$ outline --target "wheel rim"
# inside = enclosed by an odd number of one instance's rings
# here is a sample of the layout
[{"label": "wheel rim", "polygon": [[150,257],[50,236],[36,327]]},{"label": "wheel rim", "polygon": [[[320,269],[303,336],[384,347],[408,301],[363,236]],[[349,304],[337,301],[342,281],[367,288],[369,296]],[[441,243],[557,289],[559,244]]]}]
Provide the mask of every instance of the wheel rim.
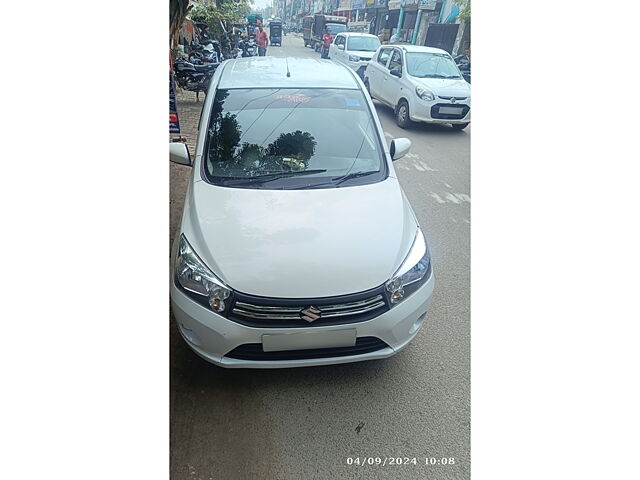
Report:
[{"label": "wheel rim", "polygon": [[404,104],[400,106],[398,110],[398,119],[402,122],[406,121],[407,115],[407,110],[405,105]]}]

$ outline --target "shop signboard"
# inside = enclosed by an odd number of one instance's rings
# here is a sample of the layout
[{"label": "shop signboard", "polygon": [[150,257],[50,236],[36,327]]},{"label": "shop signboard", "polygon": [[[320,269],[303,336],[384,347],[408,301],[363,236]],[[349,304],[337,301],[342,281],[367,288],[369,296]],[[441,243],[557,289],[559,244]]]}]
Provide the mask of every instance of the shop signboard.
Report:
[{"label": "shop signboard", "polygon": [[351,5],[352,1],[350,0],[340,0],[338,10],[351,10]]},{"label": "shop signboard", "polygon": [[437,0],[419,0],[418,3],[418,7],[419,9],[430,10],[435,10],[437,4]]},{"label": "shop signboard", "polygon": [[401,6],[404,6],[404,1],[402,0],[388,0],[388,10],[396,10],[400,9]]},{"label": "shop signboard", "polygon": [[352,4],[351,8],[355,10],[363,8],[363,0],[352,0]]}]

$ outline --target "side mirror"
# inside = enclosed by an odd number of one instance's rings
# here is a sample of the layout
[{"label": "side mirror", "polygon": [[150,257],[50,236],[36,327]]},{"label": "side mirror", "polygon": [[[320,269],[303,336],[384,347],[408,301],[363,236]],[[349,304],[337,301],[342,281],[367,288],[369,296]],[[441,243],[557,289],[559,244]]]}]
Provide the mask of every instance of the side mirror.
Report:
[{"label": "side mirror", "polygon": [[389,72],[390,74],[391,75],[396,77],[401,78],[402,74],[401,70],[395,69],[394,69]]},{"label": "side mirror", "polygon": [[336,46],[338,47],[337,48],[341,50],[344,50],[345,48],[345,46],[341,44]]},{"label": "side mirror", "polygon": [[190,154],[186,144],[179,142],[171,142],[170,145],[170,161],[179,164],[188,166],[192,166]]},{"label": "side mirror", "polygon": [[394,161],[406,155],[409,151],[412,143],[410,139],[406,138],[397,138],[392,140],[390,148],[390,154],[393,161]]}]

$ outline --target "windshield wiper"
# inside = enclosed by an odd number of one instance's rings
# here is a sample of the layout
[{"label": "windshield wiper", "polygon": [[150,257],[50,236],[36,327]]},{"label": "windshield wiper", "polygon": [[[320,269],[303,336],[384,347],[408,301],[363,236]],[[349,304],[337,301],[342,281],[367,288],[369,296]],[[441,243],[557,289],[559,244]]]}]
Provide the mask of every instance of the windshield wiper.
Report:
[{"label": "windshield wiper", "polygon": [[335,182],[334,185],[339,185],[348,180],[355,178],[357,178],[374,174],[379,173],[378,171],[371,171],[367,172],[356,172],[339,177],[336,177],[332,179]]},{"label": "windshield wiper", "polygon": [[250,183],[257,181],[262,183],[282,178],[294,176],[299,176],[318,173],[326,172],[326,169],[315,169],[311,170],[289,171],[270,172],[256,176],[244,177],[235,177],[229,180],[222,182],[226,185],[233,185],[246,183]]}]

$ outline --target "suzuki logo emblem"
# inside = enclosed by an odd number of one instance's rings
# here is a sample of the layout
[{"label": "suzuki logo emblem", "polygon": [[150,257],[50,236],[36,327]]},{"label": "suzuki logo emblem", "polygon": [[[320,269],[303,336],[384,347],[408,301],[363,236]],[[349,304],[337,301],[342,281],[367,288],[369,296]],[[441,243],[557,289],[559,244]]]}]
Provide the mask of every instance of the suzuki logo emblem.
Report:
[{"label": "suzuki logo emblem", "polygon": [[451,103],[455,103],[456,101],[455,97],[452,97],[451,99]]},{"label": "suzuki logo emblem", "polygon": [[311,306],[310,306],[300,312],[300,315],[301,319],[306,321],[310,323],[321,318],[321,312],[318,308]]}]

